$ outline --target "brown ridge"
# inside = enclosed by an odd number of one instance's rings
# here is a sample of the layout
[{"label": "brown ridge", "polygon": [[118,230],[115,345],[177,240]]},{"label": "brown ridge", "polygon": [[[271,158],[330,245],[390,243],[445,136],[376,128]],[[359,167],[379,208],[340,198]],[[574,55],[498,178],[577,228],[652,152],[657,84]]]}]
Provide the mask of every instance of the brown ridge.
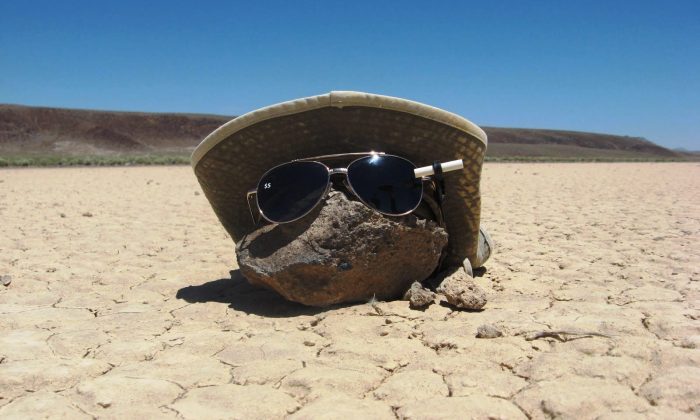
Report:
[{"label": "brown ridge", "polygon": [[[0,105],[0,155],[36,154],[65,156],[122,154],[171,153],[189,154],[204,137],[232,117],[215,115],[102,111],[8,105]],[[600,158],[617,159],[640,158],[654,159],[685,158],[692,154],[671,150],[655,144],[643,138],[593,133],[557,130],[485,127],[489,141],[487,156],[493,158],[572,158],[593,159]]]}]

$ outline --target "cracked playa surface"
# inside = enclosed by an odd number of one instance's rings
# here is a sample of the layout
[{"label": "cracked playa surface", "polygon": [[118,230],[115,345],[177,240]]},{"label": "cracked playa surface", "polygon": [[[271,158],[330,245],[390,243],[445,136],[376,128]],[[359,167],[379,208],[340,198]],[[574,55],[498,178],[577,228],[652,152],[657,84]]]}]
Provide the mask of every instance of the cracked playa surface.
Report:
[{"label": "cracked playa surface", "polygon": [[[388,418],[694,418],[700,414],[700,242],[700,166],[696,164],[486,164],[483,182],[483,218],[497,244],[496,253],[476,282],[488,292],[488,303],[482,312],[461,312],[436,304],[423,311],[410,310],[406,301],[372,303],[318,310],[286,302],[270,292],[249,287],[235,269],[234,246],[214,216],[188,167],[0,170],[0,275],[11,275],[12,283],[0,287],[0,418],[296,418],[343,417]],[[474,338],[482,325],[494,326],[503,336]]]}]

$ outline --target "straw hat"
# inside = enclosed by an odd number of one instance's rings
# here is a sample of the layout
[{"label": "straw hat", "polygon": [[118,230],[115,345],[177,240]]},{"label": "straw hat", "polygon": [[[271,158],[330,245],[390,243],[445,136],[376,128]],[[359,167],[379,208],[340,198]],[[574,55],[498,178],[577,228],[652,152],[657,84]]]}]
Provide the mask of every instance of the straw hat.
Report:
[{"label": "straw hat", "polygon": [[192,166],[203,190],[219,219],[235,242],[256,228],[249,214],[245,192],[255,187],[262,174],[274,166],[299,158],[336,153],[379,151],[406,157],[418,166],[430,165],[435,161],[464,160],[465,170],[445,174],[446,198],[443,204],[445,221],[449,236],[447,264],[461,264],[465,258],[477,267],[477,248],[480,220],[480,175],[487,142],[486,134],[478,126],[459,116],[437,108],[404,99],[358,92],[340,91],[281,103],[259,109],[236,118],[221,126],[205,138],[192,153]]}]

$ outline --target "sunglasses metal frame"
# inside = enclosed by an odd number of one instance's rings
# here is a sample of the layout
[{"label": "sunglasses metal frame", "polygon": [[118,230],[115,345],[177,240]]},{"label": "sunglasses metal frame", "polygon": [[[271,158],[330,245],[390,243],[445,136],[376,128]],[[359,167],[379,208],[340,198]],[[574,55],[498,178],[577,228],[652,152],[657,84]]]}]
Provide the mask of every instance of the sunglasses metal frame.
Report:
[{"label": "sunglasses metal frame", "polygon": [[[416,165],[408,159],[399,156],[378,152],[370,151],[372,152],[363,152],[323,155],[297,159],[277,165],[267,170],[260,178],[255,188],[248,191],[246,197],[249,210],[252,220],[257,225],[261,219],[255,219],[250,202],[250,196],[255,195],[255,202],[259,215],[270,223],[275,224],[290,223],[298,220],[306,216],[322,202],[329,194],[332,184],[330,177],[335,174],[345,174],[345,185],[352,194],[356,197],[367,207],[381,214],[389,216],[398,217],[410,214],[418,208],[424,197],[424,190],[421,184],[421,195],[416,205],[409,211],[397,214],[383,212],[370,205],[360,197],[352,186],[347,175],[348,169],[353,163],[366,158],[374,156],[382,156],[399,158],[410,163],[415,169]],[[325,191],[308,211],[296,218],[288,221],[282,222],[274,221],[268,218],[260,207],[257,192],[259,186],[260,180],[264,178],[267,173],[277,168],[293,162],[315,162],[325,167],[328,171]],[[345,168],[331,168],[318,160],[330,160],[340,158],[352,157],[353,156],[360,156],[347,164]],[[420,177],[422,182],[431,181],[430,177]]]}]

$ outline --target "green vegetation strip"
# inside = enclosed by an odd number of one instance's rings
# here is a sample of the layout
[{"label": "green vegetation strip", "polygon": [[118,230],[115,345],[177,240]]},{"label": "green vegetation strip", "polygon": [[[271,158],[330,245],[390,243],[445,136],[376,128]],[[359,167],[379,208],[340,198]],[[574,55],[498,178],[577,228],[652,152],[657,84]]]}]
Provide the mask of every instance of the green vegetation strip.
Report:
[{"label": "green vegetation strip", "polygon": [[692,159],[655,157],[552,157],[544,156],[540,157],[534,156],[521,156],[499,157],[495,157],[485,156],[485,162],[683,162],[692,161]]},{"label": "green vegetation strip", "polygon": [[0,167],[27,167],[84,166],[120,166],[143,165],[190,165],[190,155],[150,155],[128,156],[116,155],[114,156],[16,156],[8,157],[0,156]]},{"label": "green vegetation strip", "polygon": [[[107,166],[174,165],[190,165],[190,155],[136,155],[130,156],[126,155],[102,156],[56,156],[44,155],[42,156],[0,156],[0,167],[51,167],[74,166]],[[632,158],[612,157],[545,157],[522,156],[500,157],[487,156],[485,160],[489,162],[675,162],[690,161],[694,159],[643,157]]]}]

